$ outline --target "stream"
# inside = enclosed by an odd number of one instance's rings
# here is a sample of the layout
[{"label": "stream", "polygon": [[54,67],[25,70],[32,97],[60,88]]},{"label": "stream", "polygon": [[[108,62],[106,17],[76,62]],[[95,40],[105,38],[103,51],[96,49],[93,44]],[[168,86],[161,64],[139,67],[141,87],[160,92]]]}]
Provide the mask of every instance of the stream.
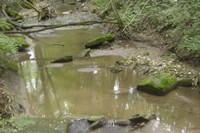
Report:
[{"label": "stream", "polygon": [[[149,123],[144,127],[135,131],[126,130],[125,128],[113,127],[112,128],[104,127],[96,131],[97,132],[114,133],[121,132],[152,133],[200,133],[200,96],[196,88],[186,88],[180,87],[167,95],[162,97],[150,95],[136,90],[137,83],[143,78],[143,76],[134,71],[128,69],[119,73],[112,73],[109,68],[117,61],[124,58],[119,55],[110,55],[106,54],[99,56],[92,56],[88,58],[75,58],[72,62],[64,63],[58,63],[52,64],[51,61],[64,56],[69,55],[77,56],[84,48],[84,42],[88,41],[104,33],[105,31],[102,25],[93,25],[91,26],[85,26],[61,28],[41,32],[32,34],[35,40],[28,40],[31,44],[28,53],[29,56],[21,56],[19,64],[19,74],[23,77],[24,81],[19,81],[25,83],[25,92],[29,106],[27,109],[31,115],[41,118],[83,118],[91,116],[105,116],[110,119],[127,119],[136,114],[156,114],[157,118]],[[75,12],[65,15],[61,15],[55,19],[41,22],[43,24],[63,23],[90,20],[96,20],[97,18],[89,13],[85,12]],[[72,132],[76,133],[77,128],[75,125]]]}]

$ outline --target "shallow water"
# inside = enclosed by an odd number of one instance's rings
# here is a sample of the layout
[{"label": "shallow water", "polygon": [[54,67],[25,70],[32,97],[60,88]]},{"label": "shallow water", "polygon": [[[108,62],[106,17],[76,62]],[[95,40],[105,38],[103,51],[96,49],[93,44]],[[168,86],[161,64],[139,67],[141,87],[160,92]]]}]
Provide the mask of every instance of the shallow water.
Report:
[{"label": "shallow water", "polygon": [[[110,68],[116,61],[122,59],[122,57],[116,56],[104,56],[85,58],[76,58],[71,62],[60,64],[50,64],[51,61],[63,56],[70,55],[77,56],[84,48],[84,42],[96,37],[103,33],[99,28],[84,27],[80,28],[63,30],[53,30],[50,32],[44,32],[33,35],[37,39],[34,41],[35,47],[29,51],[31,60],[23,60],[19,63],[20,69],[19,73],[23,76],[26,86],[28,99],[31,106],[29,110],[31,114],[36,116],[50,118],[77,117],[85,117],[93,115],[103,115],[111,119],[128,118],[136,114],[157,114],[157,120],[153,121],[140,130],[135,131],[141,133],[153,133],[157,132],[161,133],[170,132],[195,133],[200,132],[200,95],[196,88],[179,88],[166,96],[160,97],[154,96],[137,91],[136,88],[138,81],[143,78],[136,72],[129,70],[124,71],[120,73],[111,73]],[[110,132],[104,127],[105,132]],[[115,131],[113,128],[112,132]]]}]

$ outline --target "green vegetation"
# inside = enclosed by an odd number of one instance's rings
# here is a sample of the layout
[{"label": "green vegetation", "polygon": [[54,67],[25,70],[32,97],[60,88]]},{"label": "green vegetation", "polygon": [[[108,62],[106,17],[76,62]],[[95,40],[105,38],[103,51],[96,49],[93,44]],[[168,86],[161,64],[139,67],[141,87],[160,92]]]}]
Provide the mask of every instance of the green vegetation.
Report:
[{"label": "green vegetation", "polygon": [[17,64],[12,60],[14,55],[17,51],[18,47],[22,45],[15,39],[7,36],[1,33],[0,34],[0,65],[4,67],[6,66],[7,67],[11,69],[12,70],[16,71],[17,69]]},{"label": "green vegetation", "polygon": [[171,90],[175,89],[175,88],[177,84],[177,80],[175,76],[169,76],[166,74],[157,74],[145,79],[140,82],[137,88],[140,90],[153,94],[160,95],[164,95],[171,91]]},{"label": "green vegetation", "polygon": [[4,19],[0,19],[0,31],[4,31],[11,30],[13,27],[13,25],[9,23]]},{"label": "green vegetation", "polygon": [[[199,11],[200,9],[200,0],[167,0],[163,1],[157,0],[152,1],[152,0],[126,0],[120,1],[122,0],[115,0],[118,12],[122,20],[125,25],[124,31],[130,29],[135,31],[140,32],[146,33],[151,32],[157,33],[166,40],[167,46],[174,50],[171,50],[176,53],[179,58],[183,59],[187,59],[194,58],[199,59],[200,55],[200,19],[199,21],[200,15]],[[109,7],[109,0],[91,0],[94,9],[101,14],[105,13],[107,10],[106,18],[109,19],[114,18],[114,13],[108,11]]]},{"label": "green vegetation", "polygon": [[99,37],[89,41],[85,43],[85,47],[88,48],[95,48],[101,46],[104,42],[108,41],[109,42],[113,41],[115,39],[115,35],[113,34],[107,34],[103,35]]},{"label": "green vegetation", "polygon": [[7,119],[0,120],[0,132],[6,132],[4,133],[9,132],[19,132],[24,130],[29,127],[33,125],[35,125],[35,123],[34,119],[33,119],[26,117],[9,117],[11,118]]}]

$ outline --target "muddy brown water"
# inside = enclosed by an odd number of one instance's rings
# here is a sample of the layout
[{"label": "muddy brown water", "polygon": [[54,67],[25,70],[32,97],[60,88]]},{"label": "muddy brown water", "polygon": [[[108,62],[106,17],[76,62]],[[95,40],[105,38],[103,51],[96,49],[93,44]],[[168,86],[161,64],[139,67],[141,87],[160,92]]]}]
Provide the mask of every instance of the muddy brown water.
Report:
[{"label": "muddy brown water", "polygon": [[[27,92],[28,101],[30,105],[28,109],[31,114],[38,117],[53,118],[66,118],[64,117],[83,118],[95,115],[103,115],[111,119],[116,119],[129,118],[133,115],[138,114],[157,114],[157,119],[151,122],[143,128],[134,132],[143,133],[186,133],[200,133],[200,96],[196,88],[179,88],[165,96],[154,96],[135,90],[138,83],[143,77],[136,72],[130,70],[126,70],[120,73],[111,73],[110,68],[116,61],[122,59],[122,56],[112,55],[108,55],[86,58],[76,58],[71,62],[60,64],[51,64],[50,62],[53,60],[63,56],[70,55],[77,56],[84,48],[84,42],[94,38],[103,33],[103,32],[100,28],[92,27],[83,27],[79,28],[53,30],[50,32],[45,32],[34,34],[35,39],[32,43],[36,46],[32,46],[29,51],[30,56],[29,59],[22,59],[19,65],[19,73],[24,79]],[[105,128],[100,132],[121,132],[122,129],[114,128],[110,131]],[[127,132],[124,128],[124,132]]]}]

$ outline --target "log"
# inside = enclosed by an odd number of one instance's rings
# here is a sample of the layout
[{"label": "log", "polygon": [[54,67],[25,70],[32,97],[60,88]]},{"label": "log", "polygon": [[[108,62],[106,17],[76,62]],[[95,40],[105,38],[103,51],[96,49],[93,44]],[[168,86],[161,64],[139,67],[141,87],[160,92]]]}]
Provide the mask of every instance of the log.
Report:
[{"label": "log", "polygon": [[5,31],[2,33],[9,34],[17,34],[15,33],[20,34],[28,34],[38,32],[47,30],[52,29],[64,27],[73,26],[84,26],[96,24],[109,23],[116,24],[115,22],[111,22],[95,21],[87,21],[83,22],[79,22],[64,24],[47,25],[41,25],[25,26],[26,27],[20,26],[20,28],[24,29],[22,28],[27,28],[40,27],[44,27],[46,28],[37,29],[37,30],[21,31]]}]

